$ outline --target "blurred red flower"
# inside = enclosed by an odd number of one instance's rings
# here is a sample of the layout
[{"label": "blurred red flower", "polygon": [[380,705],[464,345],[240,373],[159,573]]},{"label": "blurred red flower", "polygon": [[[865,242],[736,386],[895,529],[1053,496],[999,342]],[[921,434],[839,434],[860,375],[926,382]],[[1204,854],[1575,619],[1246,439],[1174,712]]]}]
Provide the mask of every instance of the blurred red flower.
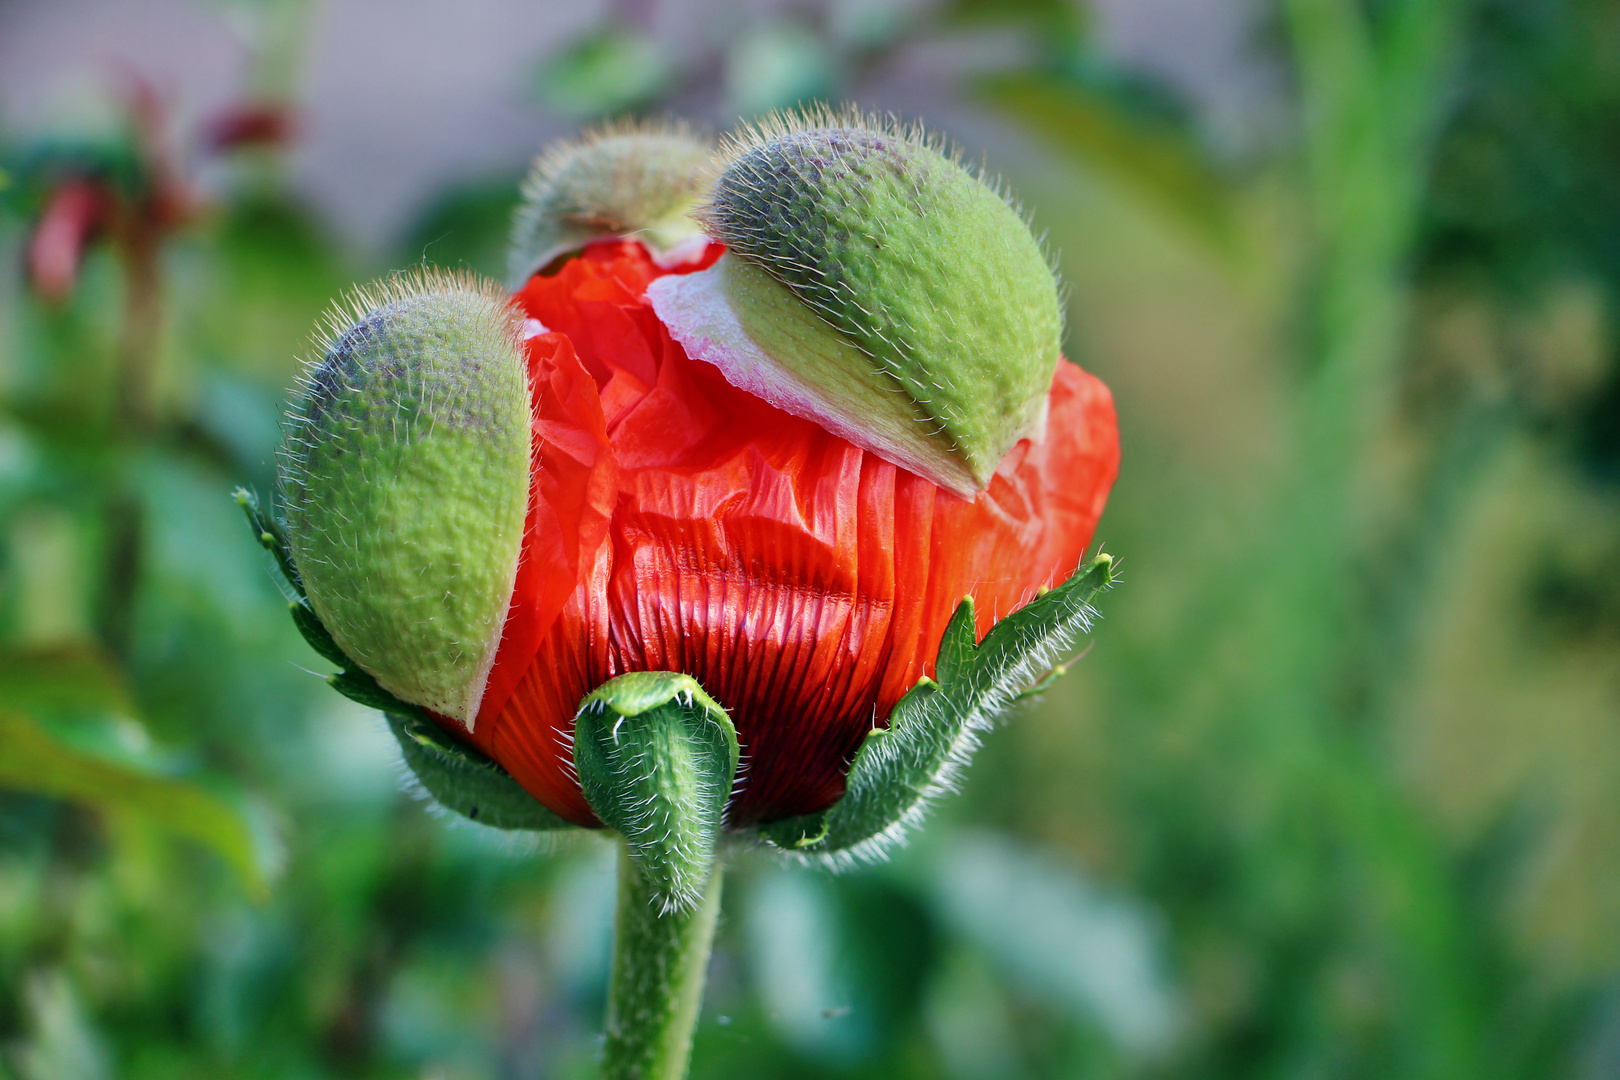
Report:
[{"label": "blurred red flower", "polygon": [[[693,676],[732,713],[744,754],[730,819],[742,825],[814,811],[836,800],[855,747],[932,664],[945,624],[965,593],[976,600],[979,632],[1079,565],[1118,468],[1118,440],[1111,394],[1097,379],[1062,360],[1053,384],[1047,437],[1022,441],[1005,457],[989,488],[969,502],[727,384],[716,368],[685,355],[644,298],[648,284],[665,272],[636,241],[595,243],[550,276],[535,276],[515,298],[532,321],[528,355],[535,412],[532,481],[523,555],[503,637],[471,739],[549,808],[577,824],[595,823],[572,772],[571,733],[579,699],[626,670],[678,670]],[[689,272],[709,266],[724,249],[712,244],[701,258],[672,271]]]},{"label": "blurred red flower", "polygon": [[234,104],[212,116],[202,127],[199,138],[203,146],[213,152],[249,147],[280,147],[291,143],[297,135],[300,127],[297,116],[289,106],[280,102],[250,102]]},{"label": "blurred red flower", "polygon": [[72,293],[86,248],[95,235],[107,225],[112,202],[103,185],[92,179],[75,179],[60,184],[50,192],[29,242],[27,257],[28,276],[37,293],[48,302],[62,302]]}]

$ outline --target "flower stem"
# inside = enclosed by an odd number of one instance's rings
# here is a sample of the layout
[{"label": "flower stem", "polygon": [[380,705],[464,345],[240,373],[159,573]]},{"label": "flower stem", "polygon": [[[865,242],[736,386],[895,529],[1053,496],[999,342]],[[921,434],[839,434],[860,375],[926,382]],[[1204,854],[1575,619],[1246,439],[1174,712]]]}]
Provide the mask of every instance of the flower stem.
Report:
[{"label": "flower stem", "polygon": [[603,1080],[683,1080],[687,1073],[693,1031],[702,1000],[707,966],[722,892],[722,869],[717,859],[699,901],[690,909],[659,914],[658,901],[637,862],[621,844],[615,945],[608,996]]}]

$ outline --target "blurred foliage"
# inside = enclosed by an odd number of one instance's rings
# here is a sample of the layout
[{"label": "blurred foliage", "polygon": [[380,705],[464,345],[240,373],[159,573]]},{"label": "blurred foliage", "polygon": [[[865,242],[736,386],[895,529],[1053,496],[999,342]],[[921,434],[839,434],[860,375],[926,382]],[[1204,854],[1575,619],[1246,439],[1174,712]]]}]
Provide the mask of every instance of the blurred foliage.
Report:
[{"label": "blurred foliage", "polygon": [[504,280],[512,215],[517,205],[522,174],[512,173],[464,184],[437,197],[420,210],[406,229],[398,250],[397,263],[425,262],[444,267],[465,267],[495,280]]},{"label": "blurred foliage", "polygon": [[[535,68],[535,94],[570,117],[668,109],[715,122],[816,96],[881,98],[887,79],[949,78],[940,117],[998,138],[993,161],[1051,239],[1071,292],[1068,352],[1110,382],[1120,407],[1127,461],[1100,536],[1126,559],[1092,652],[1046,700],[989,740],[960,797],[892,864],[834,878],[739,854],[698,1034],[694,1077],[1600,1077],[1620,1074],[1620,753],[1620,11],[1616,0],[1289,0],[1265,11],[1247,61],[1270,69],[1288,121],[1241,155],[1214,147],[1199,100],[1108,59],[1084,10],[1063,0],[754,7],[685,48],[661,39],[651,5],[630,4]],[[612,850],[589,837],[554,847],[440,819],[408,793],[383,721],[328,691],[228,493],[238,483],[272,491],[278,419],[316,315],[348,283],[382,268],[336,246],[334,228],[286,193],[276,146],[220,156],[221,181],[155,230],[145,256],[111,225],[89,230],[70,293],[50,302],[27,277],[38,222],[63,182],[102,179],[138,214],[161,163],[132,112],[121,127],[0,136],[0,987],[0,1075],[54,1077],[589,1077],[605,991]],[[403,229],[386,265],[426,261],[499,273],[517,170],[447,189]],[[269,37],[247,91],[285,93],[296,76],[299,3],[229,5]],[[185,160],[163,163],[163,183],[188,185]],[[932,67],[953,48],[973,58],[942,76]]]},{"label": "blurred foliage", "polygon": [[674,78],[667,56],[655,41],[626,27],[607,27],[569,47],[562,55],[550,59],[536,74],[535,91],[542,103],[566,115],[587,119],[620,113],[653,103]]},{"label": "blurred foliage", "polygon": [[[7,703],[0,715],[0,739],[7,749],[0,761],[0,788],[68,800],[113,814],[124,813],[149,820],[215,851],[237,871],[250,895],[266,899],[265,878],[250,827],[231,806],[197,785],[166,777],[130,752],[149,744],[143,730],[128,718],[132,708],[115,672],[102,657],[77,651],[31,650],[0,657],[0,699]],[[59,735],[43,728],[33,715],[56,716]]]},{"label": "blurred foliage", "polygon": [[1112,178],[1218,253],[1230,254],[1236,239],[1228,191],[1209,161],[1187,137],[1181,124],[1141,116],[1124,108],[1116,97],[1081,80],[1049,72],[1012,72],[982,79],[977,91],[986,102],[1012,116],[1055,149],[1075,157],[1086,166]]}]

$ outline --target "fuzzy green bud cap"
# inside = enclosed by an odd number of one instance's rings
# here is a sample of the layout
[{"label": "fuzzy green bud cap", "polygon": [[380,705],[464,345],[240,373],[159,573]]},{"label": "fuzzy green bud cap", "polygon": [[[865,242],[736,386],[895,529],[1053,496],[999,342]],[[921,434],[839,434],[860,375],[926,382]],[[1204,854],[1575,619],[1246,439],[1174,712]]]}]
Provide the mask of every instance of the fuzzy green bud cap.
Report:
[{"label": "fuzzy green bud cap", "polygon": [[340,649],[392,695],[473,726],[501,634],[515,579],[528,495],[531,416],[526,369],[521,350],[521,318],[495,283],[426,271],[361,289],[333,314],[292,414],[280,469],[291,555],[314,610]]},{"label": "fuzzy green bud cap", "polygon": [[509,259],[510,284],[515,289],[553,261],[597,239],[618,235],[639,238],[657,258],[676,263],[701,250],[707,239],[689,215],[705,192],[713,148],[682,124],[622,123],[601,128],[576,141],[557,142],[535,160],[522,188],[522,201],[515,212]]},{"label": "fuzzy green bud cap", "polygon": [[730,250],[704,273],[659,279],[649,291],[656,310],[689,352],[720,367],[731,382],[967,497],[986,486],[1003,456],[1022,436],[1039,436],[1059,350],[1061,319],[1056,282],[1043,251],[1019,213],[1001,194],[916,129],[875,123],[854,115],[825,114],[774,122],[738,141],[698,218]]},{"label": "fuzzy green bud cap", "polygon": [[574,765],[583,793],[596,816],[625,837],[629,851],[663,912],[689,909],[698,903],[710,873],[739,762],[739,743],[730,716],[690,676],[666,671],[637,671],[613,677],[582,700],[574,721]]}]

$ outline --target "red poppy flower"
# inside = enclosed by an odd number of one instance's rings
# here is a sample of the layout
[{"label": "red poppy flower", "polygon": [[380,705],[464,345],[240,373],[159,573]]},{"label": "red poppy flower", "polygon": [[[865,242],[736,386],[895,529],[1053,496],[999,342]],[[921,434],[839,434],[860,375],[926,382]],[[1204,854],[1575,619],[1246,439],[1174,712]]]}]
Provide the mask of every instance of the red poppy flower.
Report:
[{"label": "red poppy flower", "polygon": [[666,271],[632,240],[596,242],[553,274],[534,276],[516,297],[535,331],[527,346],[534,414],[531,486],[522,557],[503,635],[474,729],[465,733],[547,807],[577,824],[596,823],[573,775],[570,739],[578,701],[607,679],[630,670],[675,670],[693,676],[732,713],[744,755],[730,817],[735,825],[763,822],[824,808],[840,796],[850,758],[861,739],[931,667],[945,625],[963,594],[976,600],[980,635],[997,619],[1072,572],[1083,556],[1117,470],[1118,442],[1111,394],[1098,380],[1064,360],[1057,365],[1045,438],[1020,441],[1003,459],[987,489],[968,501],[730,385],[715,367],[689,358],[654,313],[645,290],[659,275],[703,269],[725,250],[713,243],[699,260]]}]

